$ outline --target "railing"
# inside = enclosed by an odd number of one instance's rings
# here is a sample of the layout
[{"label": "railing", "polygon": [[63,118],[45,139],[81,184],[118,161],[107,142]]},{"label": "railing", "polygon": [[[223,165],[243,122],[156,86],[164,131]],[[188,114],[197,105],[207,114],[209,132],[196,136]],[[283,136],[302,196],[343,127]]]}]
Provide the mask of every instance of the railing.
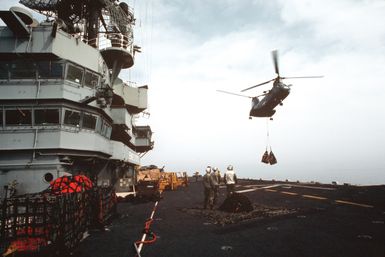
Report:
[{"label": "railing", "polygon": [[132,50],[133,40],[132,36],[127,35],[122,33],[106,32],[102,33],[100,33],[98,38],[89,39],[83,38],[82,41],[90,45],[98,48],[99,49],[103,49],[111,47],[114,47],[126,49],[131,52]]}]

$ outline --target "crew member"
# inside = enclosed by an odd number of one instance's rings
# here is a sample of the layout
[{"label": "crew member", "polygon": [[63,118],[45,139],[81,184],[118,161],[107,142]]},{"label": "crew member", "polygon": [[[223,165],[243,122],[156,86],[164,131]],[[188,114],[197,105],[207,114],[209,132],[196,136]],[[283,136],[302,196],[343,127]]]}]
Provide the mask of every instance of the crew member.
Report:
[{"label": "crew member", "polygon": [[237,182],[237,178],[232,165],[229,165],[227,168],[227,170],[224,175],[224,181],[226,185],[227,189],[227,197],[228,197],[233,194],[235,189],[235,185]]},{"label": "crew member", "polygon": [[195,182],[197,182],[199,177],[199,173],[197,170],[194,174],[195,180]]},{"label": "crew member", "polygon": [[211,172],[211,177],[213,185],[213,204],[215,205],[217,203],[219,194],[219,187],[221,179],[218,168],[214,167],[213,170],[213,172]]},{"label": "crew member", "polygon": [[209,165],[206,169],[206,173],[203,177],[204,195],[204,209],[207,209],[208,206],[211,210],[213,207],[213,181],[211,177],[211,168]]}]

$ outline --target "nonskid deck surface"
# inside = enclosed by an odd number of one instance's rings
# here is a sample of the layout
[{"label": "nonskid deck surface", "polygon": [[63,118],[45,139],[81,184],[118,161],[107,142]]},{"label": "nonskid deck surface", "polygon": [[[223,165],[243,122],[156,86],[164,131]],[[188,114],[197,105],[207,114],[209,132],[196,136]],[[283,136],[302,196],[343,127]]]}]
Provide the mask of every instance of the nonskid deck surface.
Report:
[{"label": "nonskid deck surface", "polygon": [[[384,246],[385,186],[359,187],[279,182],[242,180],[236,189],[240,193],[246,195],[253,204],[254,209],[251,213],[230,214],[216,210],[225,199],[226,189],[221,186],[219,202],[213,210],[204,210],[202,183],[191,180],[189,187],[176,191],[164,193],[164,197],[159,203],[151,228],[157,236],[157,241],[142,248],[141,256],[240,256],[329,256],[375,256],[384,257]],[[105,231],[91,231],[89,236],[82,242],[75,256],[83,257],[90,256],[116,257],[135,256],[133,243],[141,238],[144,225],[154,207],[154,202],[138,203],[119,203],[118,209],[119,215]]]}]

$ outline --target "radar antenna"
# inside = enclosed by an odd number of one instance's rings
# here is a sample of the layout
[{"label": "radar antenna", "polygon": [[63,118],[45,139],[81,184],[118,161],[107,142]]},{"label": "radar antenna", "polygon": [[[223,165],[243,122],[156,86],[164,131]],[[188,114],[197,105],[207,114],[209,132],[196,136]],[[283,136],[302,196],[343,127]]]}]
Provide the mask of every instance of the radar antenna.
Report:
[{"label": "radar antenna", "polygon": [[[20,0],[19,2],[27,7],[36,11],[48,17],[54,18],[63,22],[67,28],[67,33],[82,33],[83,39],[91,45],[98,48],[98,40],[97,40],[99,33],[104,33],[108,34],[113,33],[118,33],[122,35],[125,40],[124,46],[131,46],[133,41],[132,25],[133,25],[135,21],[132,10],[130,10],[127,4],[122,2],[119,5],[117,0]],[[104,26],[104,31],[100,31],[100,26]],[[84,33],[80,28],[84,27]]]}]

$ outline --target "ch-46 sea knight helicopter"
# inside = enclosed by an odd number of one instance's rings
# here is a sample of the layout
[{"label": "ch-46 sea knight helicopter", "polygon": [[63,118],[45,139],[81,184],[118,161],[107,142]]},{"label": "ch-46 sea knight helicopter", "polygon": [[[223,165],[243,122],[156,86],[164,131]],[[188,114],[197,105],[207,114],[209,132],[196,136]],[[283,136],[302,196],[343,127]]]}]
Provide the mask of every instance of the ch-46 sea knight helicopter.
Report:
[{"label": "ch-46 sea knight helicopter", "polygon": [[[272,56],[275,69],[275,73],[277,74],[277,77],[256,85],[250,87],[240,91],[242,92],[267,84],[273,81],[273,87],[267,91],[263,91],[263,94],[255,96],[249,96],[226,91],[220,90],[216,90],[219,92],[230,94],[243,97],[252,98],[252,106],[249,114],[249,118],[256,117],[270,117],[271,120],[276,111],[274,109],[278,104],[282,106],[282,102],[289,94],[291,85],[287,85],[280,81],[284,79],[310,78],[321,78],[324,76],[312,76],[290,77],[286,77],[280,76],[279,70],[278,59],[278,50],[272,51]],[[258,98],[264,96],[261,100]]]}]

